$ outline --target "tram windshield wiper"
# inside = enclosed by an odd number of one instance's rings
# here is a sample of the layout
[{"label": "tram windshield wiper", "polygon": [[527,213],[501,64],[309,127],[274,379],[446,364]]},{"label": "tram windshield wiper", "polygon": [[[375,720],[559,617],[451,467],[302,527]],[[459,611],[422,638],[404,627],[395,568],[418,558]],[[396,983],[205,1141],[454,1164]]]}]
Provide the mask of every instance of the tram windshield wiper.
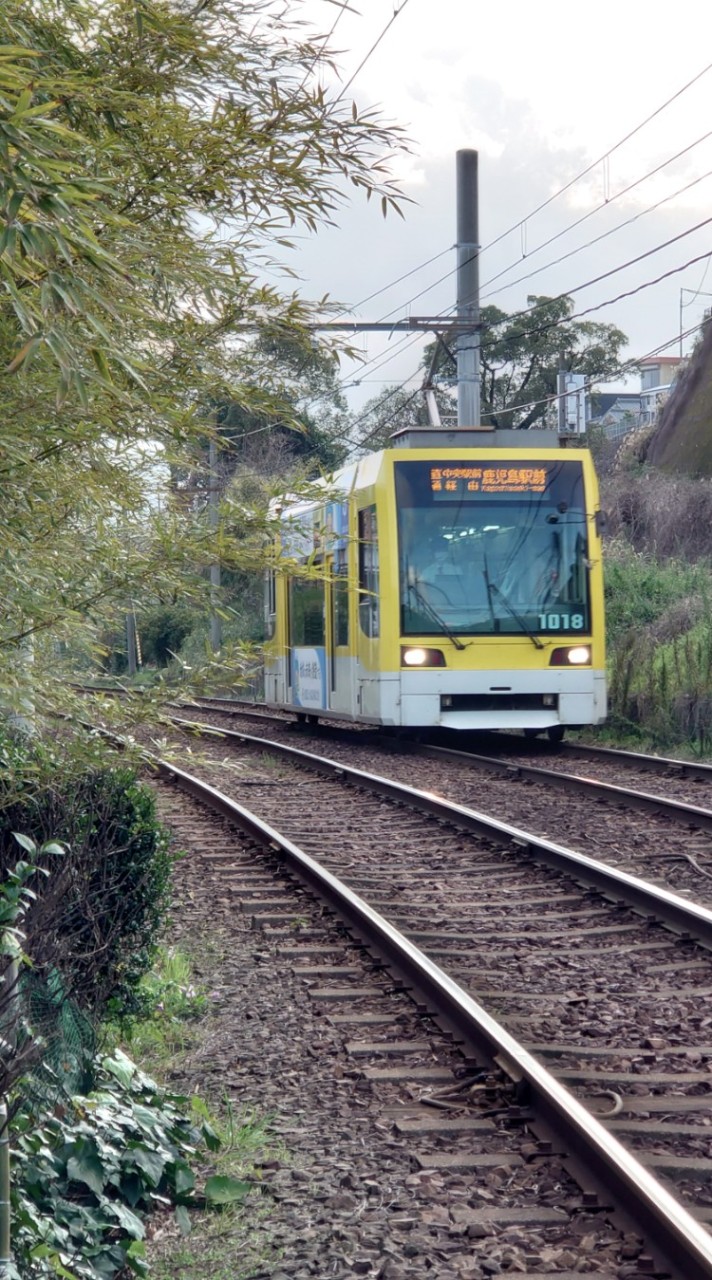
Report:
[{"label": "tram windshield wiper", "polygon": [[408,592],[412,594],[423,612],[424,612],[436,622],[443,632],[451,641],[456,649],[463,651],[468,645],[462,642],[456,634],[452,632],[445,621],[435,609],[431,605],[419,588],[416,581],[408,581],[407,586]]},{"label": "tram windshield wiper", "polygon": [[528,625],[511,603],[507,595],[490,577],[486,567],[484,573],[490,607],[493,593],[499,598],[507,611],[518,623],[523,633],[527,635],[537,649],[544,649],[545,645]]}]

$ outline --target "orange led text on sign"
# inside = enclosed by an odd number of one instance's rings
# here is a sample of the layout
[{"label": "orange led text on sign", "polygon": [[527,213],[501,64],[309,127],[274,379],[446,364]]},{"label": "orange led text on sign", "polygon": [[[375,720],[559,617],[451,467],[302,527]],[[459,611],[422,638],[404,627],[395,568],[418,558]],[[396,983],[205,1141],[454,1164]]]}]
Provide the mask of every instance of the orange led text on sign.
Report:
[{"label": "orange led text on sign", "polygon": [[547,474],[545,468],[431,467],[430,472],[431,491],[458,493],[463,491],[491,493],[544,492],[546,488]]}]

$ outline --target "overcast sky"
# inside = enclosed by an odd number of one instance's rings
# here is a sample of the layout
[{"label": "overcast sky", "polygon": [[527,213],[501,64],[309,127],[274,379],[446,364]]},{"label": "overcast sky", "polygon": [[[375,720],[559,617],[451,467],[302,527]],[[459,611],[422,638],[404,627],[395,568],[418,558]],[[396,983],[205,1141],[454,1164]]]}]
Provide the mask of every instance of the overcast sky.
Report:
[{"label": "overcast sky", "polygon": [[[512,311],[526,305],[527,294],[571,292],[578,311],[615,297],[712,250],[712,223],[638,264],[580,292],[578,286],[712,217],[712,70],[700,76],[712,56],[712,9],[696,0],[664,5],[651,0],[598,0],[594,6],[554,0],[500,0],[491,6],[470,0],[350,0],[332,35],[343,83],[353,74],[398,8],[400,12],[347,91],[362,107],[375,105],[408,130],[413,153],[397,165],[404,191],[414,200],[403,223],[356,198],[339,216],[339,226],[304,239],[293,260],[306,296],[331,295],[362,320],[440,314],[455,303],[455,277],[434,283],[455,268],[455,152],[464,146],[479,150],[482,300]],[[712,291],[712,273],[705,259],[630,298],[606,306],[588,318],[615,323],[628,334],[631,359],[668,342],[665,354],[677,354],[681,295],[685,330],[697,324],[712,298],[694,290]],[[411,336],[358,338],[368,362],[362,369],[345,362],[344,379],[353,409],[394,381],[418,384],[419,345]],[[339,11],[333,0],[303,0],[301,11],[319,33],[329,32]],[[538,214],[532,211],[613,147],[613,154]],[[444,256],[368,303],[360,301],[437,254]],[[698,75],[699,79],[622,146],[616,144]],[[555,261],[606,232],[612,233],[563,261]],[[554,243],[536,252],[543,241],[561,233]],[[656,175],[637,181],[664,163]],[[591,213],[577,228],[570,224]]]}]

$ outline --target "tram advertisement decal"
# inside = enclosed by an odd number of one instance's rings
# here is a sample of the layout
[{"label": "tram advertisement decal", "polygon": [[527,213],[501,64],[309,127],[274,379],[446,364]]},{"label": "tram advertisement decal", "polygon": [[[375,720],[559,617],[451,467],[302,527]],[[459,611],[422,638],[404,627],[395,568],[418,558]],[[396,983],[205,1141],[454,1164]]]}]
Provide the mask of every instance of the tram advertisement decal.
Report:
[{"label": "tram advertisement decal", "polygon": [[315,647],[296,647],[292,649],[292,679],[293,701],[295,705],[308,709],[326,709],[326,654],[324,646]]}]

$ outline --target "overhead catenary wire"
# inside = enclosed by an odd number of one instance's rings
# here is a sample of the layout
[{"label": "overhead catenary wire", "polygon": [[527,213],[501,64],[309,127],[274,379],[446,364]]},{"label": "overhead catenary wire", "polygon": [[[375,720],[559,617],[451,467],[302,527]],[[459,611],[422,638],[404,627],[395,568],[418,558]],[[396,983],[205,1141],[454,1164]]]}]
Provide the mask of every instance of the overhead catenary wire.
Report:
[{"label": "overhead catenary wire", "polygon": [[[636,213],[629,218],[546,264],[500,287],[496,293],[523,282],[544,271],[556,266],[654,211],[678,196],[685,193],[700,182],[709,177],[712,172],[708,170],[705,174],[700,175],[676,190]],[[531,257],[558,240],[599,212],[649,179],[712,136],[712,129],[683,149],[654,168],[640,178],[631,183],[606,201],[588,211],[575,221],[543,242],[530,252],[526,257]],[[506,275],[524,259],[519,259],[517,263],[511,264],[484,282],[482,288],[486,288]]]},{"label": "overhead catenary wire", "polygon": [[[395,386],[390,387],[383,397],[349,424],[349,434],[334,431],[333,438],[346,444],[351,448],[361,448],[377,435],[389,419],[387,414],[379,421],[374,429],[361,439],[353,439],[352,431],[406,388],[408,383],[423,370],[420,364],[413,372]],[[678,333],[641,356],[633,357],[614,366],[605,378],[606,383],[633,370],[642,363],[653,358],[678,343],[681,337],[685,339],[699,332],[699,325],[694,325],[682,333]],[[503,406],[498,412],[511,413],[556,403],[559,398],[558,392],[539,399]],[[422,394],[422,386],[418,386],[398,408],[400,412]],[[266,424],[244,434],[249,437],[272,430],[272,424]],[[584,384],[584,390],[589,390],[602,380],[591,375]]]},{"label": "overhead catenary wire", "polygon": [[611,156],[706,75],[712,70],[712,61],[688,81],[597,159],[589,164],[581,171],[524,217],[496,237],[481,249],[481,254],[499,243],[514,231],[519,230],[536,215],[573,187],[578,182]]},{"label": "overhead catenary wire", "polygon": [[[527,328],[523,328],[516,336],[521,339],[535,336],[567,325],[645,290],[712,256],[712,250],[708,250],[679,265],[622,293],[567,316]],[[587,282],[572,293],[599,282],[604,279],[666,247],[698,229],[712,222],[709,218],[653,250],[649,250],[626,263]],[[494,333],[501,325],[535,314],[540,308],[540,304],[508,316],[502,321],[490,326],[484,326],[481,332],[480,349],[483,354],[497,346],[499,339],[488,341],[485,335]],[[372,372],[386,364],[397,354],[403,354],[403,346],[410,347],[423,336],[419,332],[411,337],[403,339],[396,350],[389,353],[375,365],[373,360],[368,362]],[[564,293],[546,301],[556,301],[566,299],[570,294]]]},{"label": "overhead catenary wire", "polygon": [[[639,211],[627,219],[556,259],[498,288],[493,294],[497,294],[516,285],[524,282],[543,272],[561,264],[585,249],[592,247],[616,232],[634,223],[649,213],[653,212],[671,200],[685,193],[700,183],[712,177],[712,170],[708,170],[682,187],[662,198],[653,205]],[[487,293],[482,300],[493,295]]]},{"label": "overhead catenary wire", "polygon": [[[678,334],[662,343],[642,356],[633,357],[616,365],[610,372],[604,381],[608,382],[614,377],[622,376],[635,369],[642,363],[653,358],[676,344],[681,336],[685,339],[698,331],[700,326],[693,326],[682,334]],[[539,399],[504,406],[496,412],[507,414],[543,406],[549,406],[558,402],[560,396],[556,393]],[[388,421],[388,414],[369,434],[358,441],[350,441],[353,447],[361,447],[377,434]],[[382,400],[383,405],[404,389],[411,376],[389,392]],[[590,390],[600,379],[592,376],[584,383],[584,390]],[[351,430],[378,408],[376,404],[368,414],[362,414],[351,426]],[[421,392],[422,388],[418,388],[399,409],[403,409]],[[346,440],[346,436],[339,436],[341,440]]]},{"label": "overhead catenary wire", "polygon": [[[595,168],[600,163],[608,158],[712,69],[711,62],[650,114],[637,126],[616,143],[601,157],[593,162],[530,213],[478,250],[480,256],[497,244],[513,231],[519,229],[525,234],[526,223]],[[686,154],[712,135],[709,131],[626,187],[597,206],[534,249],[528,250],[523,238],[521,257],[483,284],[483,289],[512,270],[526,257],[531,257],[616,200],[627,194],[634,188]],[[399,309],[405,308],[454,275],[459,268],[455,267],[403,303]],[[392,315],[392,310],[384,319]]]},{"label": "overhead catenary wire", "polygon": [[[699,325],[695,325],[680,335],[679,333],[642,356],[633,357],[629,360],[614,367],[606,378],[605,382],[610,382],[612,378],[623,375],[637,368],[640,364],[652,359],[657,355],[677,344],[681,335],[684,339],[699,331]],[[494,412],[506,414],[557,403],[560,398],[558,392],[536,400],[523,402],[516,404],[503,406]],[[589,391],[602,379],[592,376],[584,382],[583,391]],[[493,416],[490,412],[484,416]]]},{"label": "overhead catenary wire", "polygon": [[448,247],[435,254],[423,262],[412,268],[351,306],[347,309],[352,312],[358,310],[367,303],[394,287],[419,271],[423,270],[446,254],[452,251],[453,245]]},{"label": "overhead catenary wire", "polygon": [[407,6],[410,0],[402,0],[398,7],[394,4],[393,12],[391,17],[356,69],[343,87],[334,101],[334,105],[340,101],[351,86],[378,47],[393,24]]},{"label": "overhead catenary wire", "polygon": [[[574,287],[546,299],[547,302],[562,301],[635,265],[711,224],[711,216],[646,251]],[[627,291],[584,310],[531,329],[524,329],[519,336],[525,337],[564,325],[648,288],[708,257],[712,251],[707,251],[672,269]],[[481,327],[482,334],[491,333],[502,327],[534,314],[542,307],[539,302],[528,307],[506,315],[503,319]],[[454,315],[455,308],[451,306],[442,318]]]},{"label": "overhead catenary wire", "polygon": [[320,60],[324,53],[327,45],[348,7],[346,0],[331,0],[332,3],[336,3],[338,8],[338,12],[328,32],[316,42],[323,46],[316,54],[306,71],[302,80],[294,95],[294,99],[303,90],[315,67]]},{"label": "overhead catenary wire", "polygon": [[[525,255],[530,258],[586,221],[592,216],[626,194],[712,136],[712,130],[710,130],[613,196],[609,200],[589,211],[535,248]],[[545,265],[501,286],[497,292],[523,282],[547,269],[551,269],[616,232],[686,191],[710,175],[709,171],[684,186],[676,192],[660,200],[627,220]],[[397,311],[403,310],[455,275],[458,269],[457,265],[401,304],[384,315],[381,320],[390,319]],[[523,259],[521,257],[483,283],[483,290],[516,268]]]},{"label": "overhead catenary wire", "polygon": [[[628,260],[582,283],[552,297],[548,301],[554,301],[577,294],[590,287],[601,282],[675,244],[698,231],[703,229],[712,223],[712,217],[708,217],[665,241],[659,243]],[[506,321],[497,323],[507,323],[537,311],[539,303],[508,315]]]}]

